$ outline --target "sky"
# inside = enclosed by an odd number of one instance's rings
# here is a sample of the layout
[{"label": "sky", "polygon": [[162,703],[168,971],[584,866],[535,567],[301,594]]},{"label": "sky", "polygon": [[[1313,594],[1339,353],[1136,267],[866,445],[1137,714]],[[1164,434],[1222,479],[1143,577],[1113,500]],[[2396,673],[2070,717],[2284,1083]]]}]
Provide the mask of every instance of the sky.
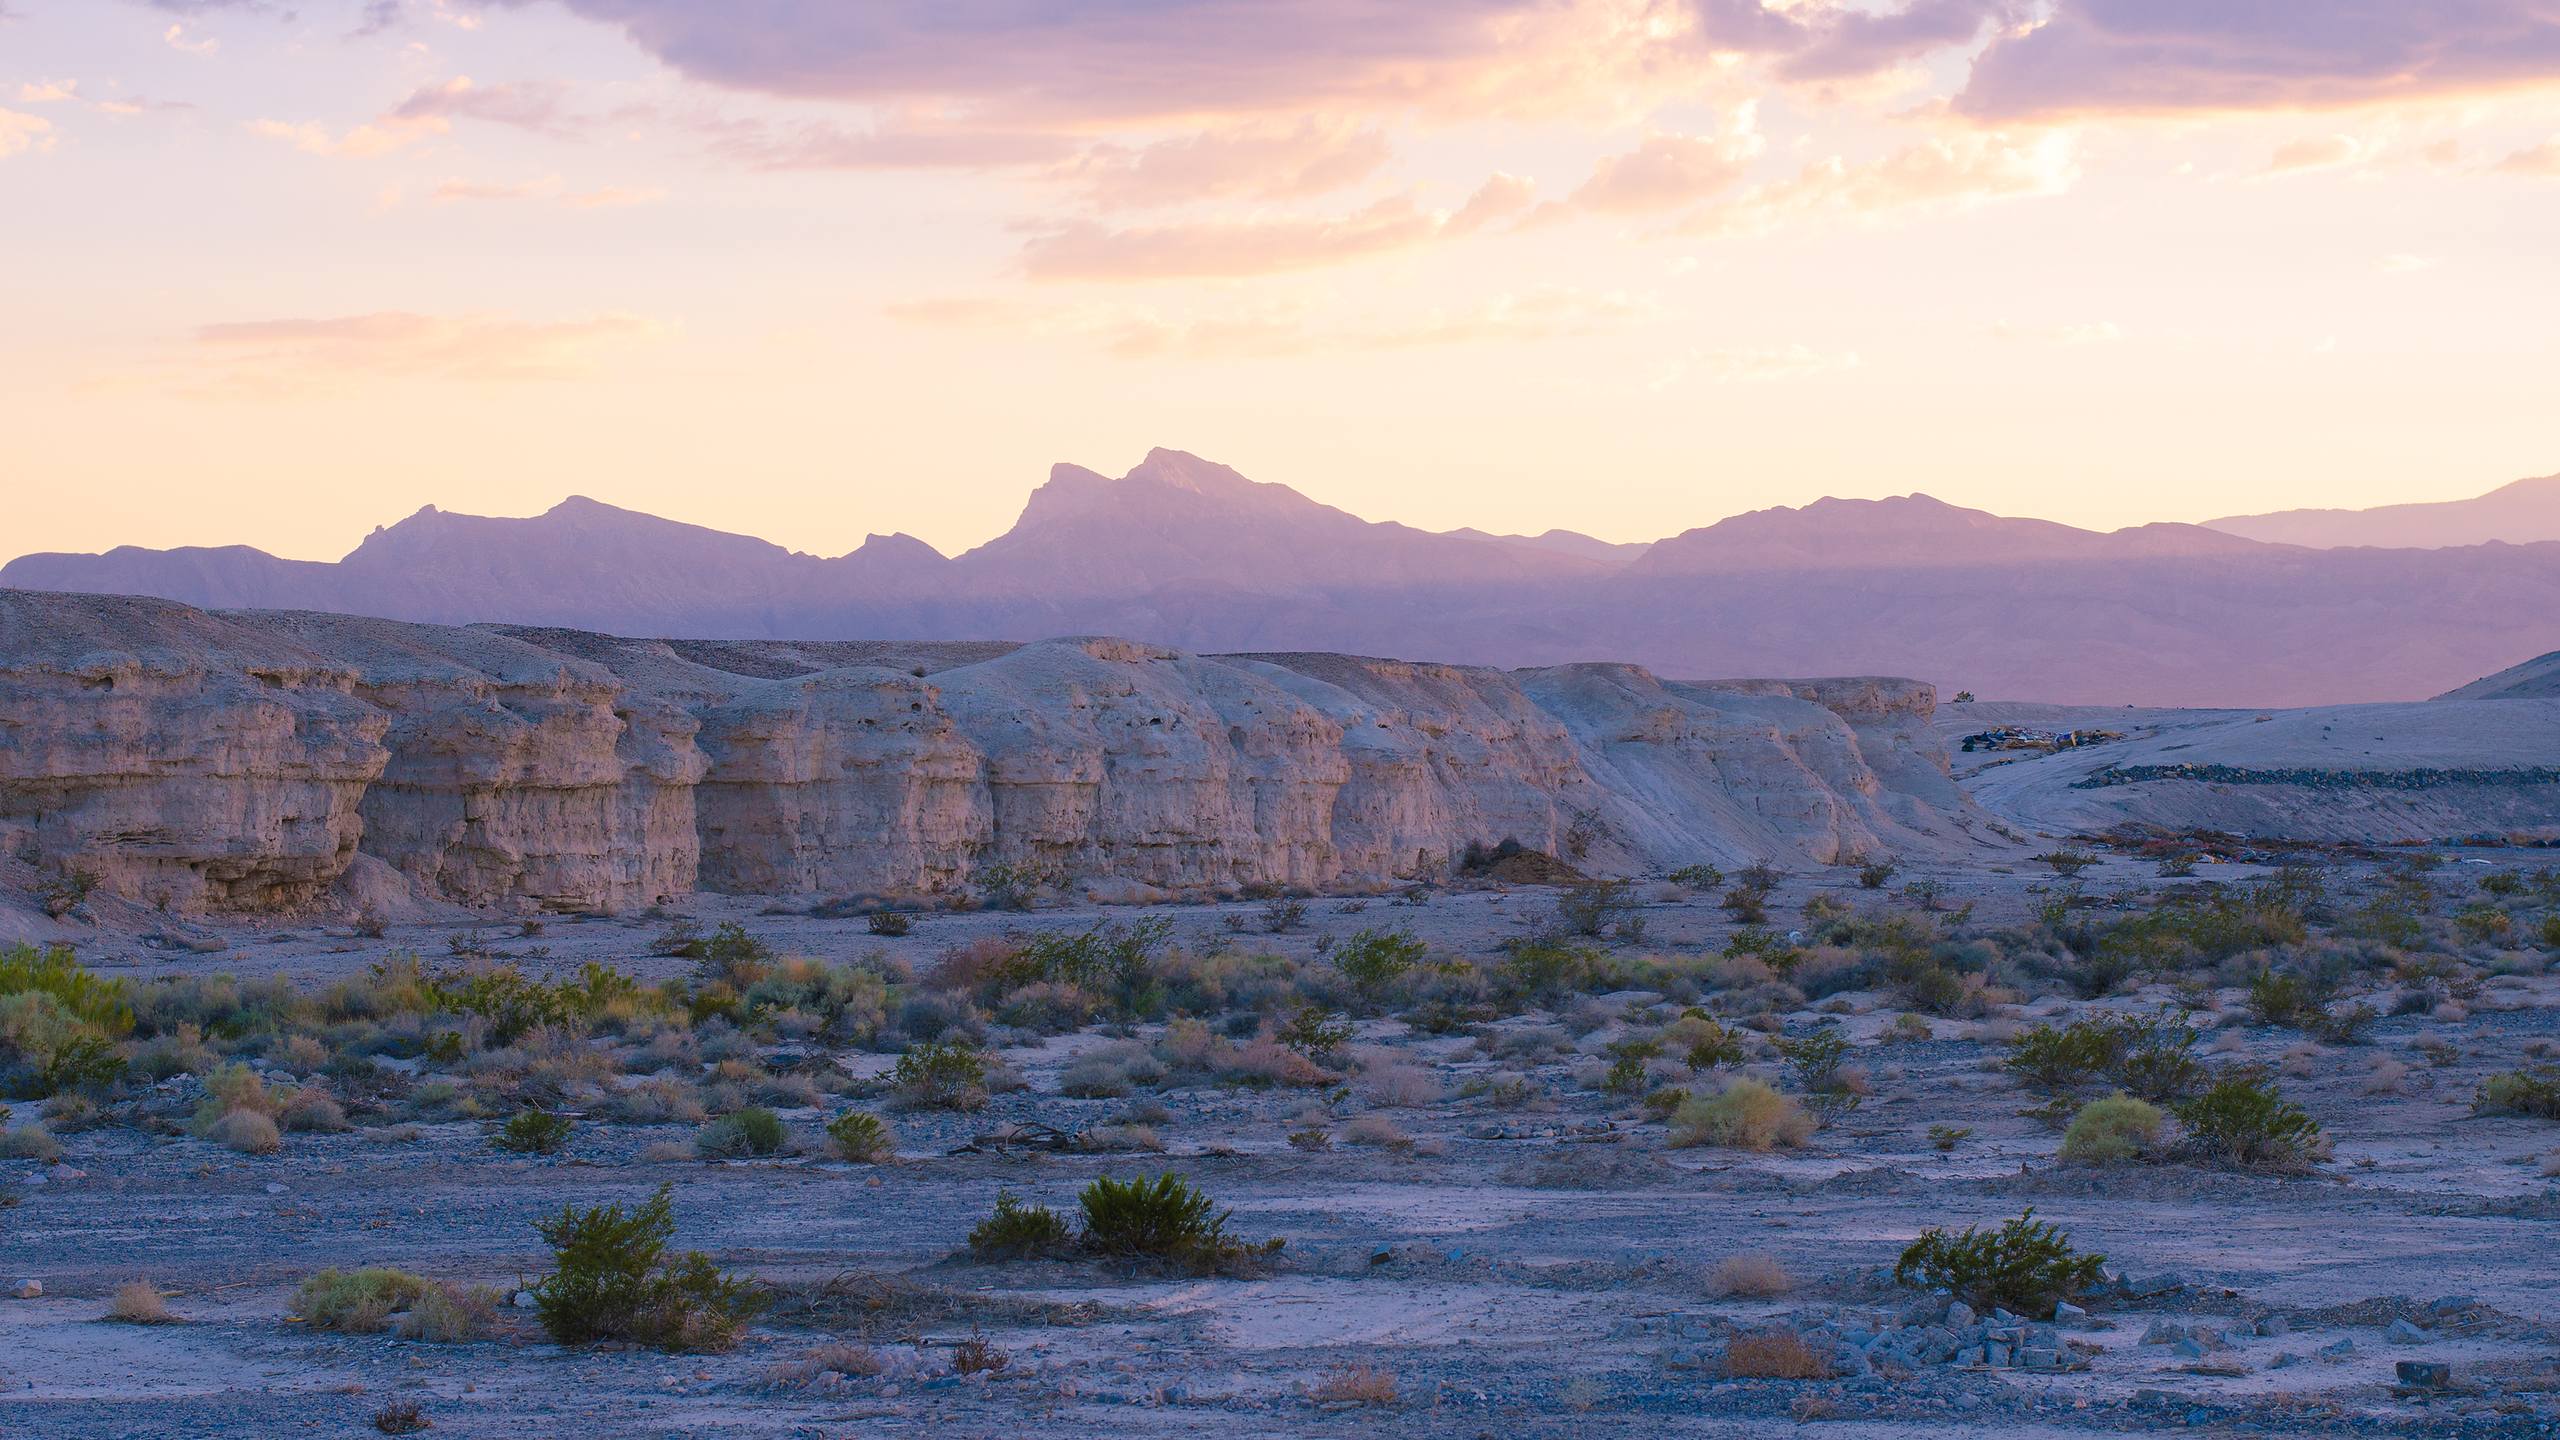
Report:
[{"label": "sky", "polygon": [[1121,473],[1157,444],[1192,451],[1377,520],[1646,540],[1763,506],[1907,492],[2098,528],[2283,508],[2459,498],[2560,467],[2560,0],[441,0],[0,0],[0,552],[231,543],[326,559],[418,507],[529,515],[573,493],[831,555],[899,530],[954,553],[1004,530],[1053,461]]}]

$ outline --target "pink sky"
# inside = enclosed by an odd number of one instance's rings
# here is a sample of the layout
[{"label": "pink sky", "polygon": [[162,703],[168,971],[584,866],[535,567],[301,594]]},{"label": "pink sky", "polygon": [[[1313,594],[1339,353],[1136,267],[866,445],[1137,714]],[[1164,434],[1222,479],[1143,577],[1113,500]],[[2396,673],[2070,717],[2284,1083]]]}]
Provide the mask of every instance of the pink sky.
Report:
[{"label": "pink sky", "polygon": [[1757,506],[1925,490],[1957,503],[2101,527],[2277,508],[2455,498],[2560,467],[2551,417],[2560,369],[2560,5],[2543,0],[1084,0],[274,0],[0,0],[0,461],[11,481],[0,551],[246,542],[324,558],[419,505],[522,515],[573,492],[831,554],[895,529],[959,550],[1002,529],[1054,459],[1119,472],[1153,444],[1192,450],[1376,519],[1649,539]]}]

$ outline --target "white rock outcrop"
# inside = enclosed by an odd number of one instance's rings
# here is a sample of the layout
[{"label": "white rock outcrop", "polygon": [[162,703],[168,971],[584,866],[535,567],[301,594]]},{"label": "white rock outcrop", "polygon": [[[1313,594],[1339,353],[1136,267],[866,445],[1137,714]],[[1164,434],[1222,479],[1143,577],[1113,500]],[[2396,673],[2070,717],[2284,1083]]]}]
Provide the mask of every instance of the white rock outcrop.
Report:
[{"label": "white rock outcrop", "polygon": [[204,612],[161,600],[0,591],[0,821],[21,859],[95,875],[113,894],[179,909],[290,909],[381,885],[388,866],[419,900],[579,909],[642,906],[689,892],[925,896],[965,891],[999,864],[1088,885],[1213,894],[1251,886],[1365,887],[1443,875],[1464,846],[1513,838],[1598,874],[1640,874],[1700,861],[1828,863],[1856,853],[1936,853],[1974,844],[1978,818],[1948,779],[1928,686],[1901,680],[1666,682],[1634,666],[1593,664],[1520,672],[1320,654],[1196,656],[1109,637],[998,644],[653,641],[510,627],[438,627],[306,612]]}]

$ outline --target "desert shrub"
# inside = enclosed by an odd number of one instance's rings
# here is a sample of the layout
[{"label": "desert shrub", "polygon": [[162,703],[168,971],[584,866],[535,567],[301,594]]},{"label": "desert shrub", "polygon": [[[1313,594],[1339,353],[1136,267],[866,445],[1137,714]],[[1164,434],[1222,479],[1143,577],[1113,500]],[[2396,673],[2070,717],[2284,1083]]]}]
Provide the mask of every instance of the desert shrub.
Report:
[{"label": "desert shrub", "polygon": [[1894,1272],[1897,1282],[1911,1287],[1946,1289],[1979,1310],[2001,1307],[2028,1316],[2049,1316],[2057,1304],[2073,1298],[2098,1282],[2105,1257],[2072,1251],[2069,1235],[2048,1222],[2035,1222],[2032,1206],[2021,1215],[1988,1232],[1972,1226],[1954,1236],[1935,1226],[1925,1231],[1900,1255]]},{"label": "desert shrub", "polygon": [[1168,1171],[1151,1180],[1117,1181],[1107,1176],[1098,1178],[1079,1193],[1083,1217],[1082,1248],[1100,1255],[1161,1261],[1204,1274],[1231,1270],[1276,1253],[1282,1244],[1276,1240],[1252,1246],[1227,1234],[1227,1213],[1217,1211],[1209,1196]]},{"label": "desert shrub", "polygon": [[1509,941],[1495,975],[1502,990],[1512,997],[1545,1002],[1582,987],[1598,968],[1604,956],[1596,947],[1553,936],[1535,936]]},{"label": "desert shrub", "polygon": [[1790,1380],[1830,1379],[1835,1370],[1829,1359],[1793,1330],[1778,1329],[1738,1334],[1728,1341],[1723,1361],[1723,1372],[1730,1377]]},{"label": "desert shrub", "polygon": [[1330,1372],[1307,1392],[1310,1399],[1322,1404],[1344,1404],[1391,1406],[1398,1403],[1399,1395],[1396,1378],[1391,1372],[1366,1364],[1350,1364]]},{"label": "desert shrub", "polygon": [[2139,1098],[2162,1102],[2188,1094],[2202,1081],[2203,1069],[2190,1052],[2198,1035],[2175,1011],[2165,1009],[2152,1016],[2098,1016],[2062,1027],[2038,1026],[2013,1040],[2001,1065],[2029,1085],[2048,1094],[2064,1095],[2100,1078]]},{"label": "desert shrub", "polygon": [[115,1082],[126,1066],[115,1045],[136,1024],[128,987],[124,981],[99,979],[79,963],[69,947],[38,948],[19,943],[0,949],[0,1089],[12,1098],[33,1098],[102,1087]]},{"label": "desert shrub", "polygon": [[983,1261],[1054,1258],[1071,1252],[1075,1241],[1069,1223],[1053,1209],[1023,1203],[1009,1191],[999,1191],[991,1214],[971,1229],[966,1242],[969,1255]]},{"label": "desert shrub", "polygon": [[1767,922],[1767,890],[1738,884],[1728,889],[1720,903],[1734,921],[1742,925],[1761,925]]},{"label": "desert shrub", "polygon": [[2060,1144],[2061,1159],[2080,1164],[2115,1164],[2136,1158],[2156,1145],[2167,1121],[2163,1113],[2149,1102],[2120,1093],[2085,1104],[2073,1118]]},{"label": "desert shrub", "polygon": [[1933,1148],[1942,1152],[1950,1152],[1974,1133],[1970,1127],[1961,1127],[1938,1123],[1928,1127],[1927,1136]]},{"label": "desert shrub", "polygon": [[206,1131],[208,1138],[238,1153],[252,1155],[269,1155],[281,1150],[281,1134],[274,1120],[262,1111],[244,1108],[224,1111]]},{"label": "desert shrub", "polygon": [[1719,868],[1711,864],[1699,863],[1671,871],[1667,877],[1669,882],[1687,889],[1701,891],[1712,890],[1723,884],[1725,876]]},{"label": "desert shrub", "polygon": [[1568,933],[1597,938],[1636,914],[1640,907],[1625,880],[1597,880],[1572,886],[1555,900],[1557,924]]},{"label": "desert shrub", "polygon": [[2173,1107],[2186,1134],[2188,1146],[2202,1158],[2221,1164],[2243,1167],[2298,1168],[2308,1164],[2317,1153],[2321,1127],[2299,1106],[2285,1100],[2272,1086],[2249,1074],[2229,1073],[2199,1096]]},{"label": "desert shrub", "polygon": [[2097,856],[2089,852],[2065,848],[2034,857],[2038,861],[2045,864],[2056,874],[2066,878],[2075,878],[2087,869],[2097,863]]},{"label": "desert shrub", "polygon": [[883,909],[871,912],[866,919],[867,933],[886,938],[902,937],[910,933],[912,926],[912,919],[906,912]]},{"label": "desert shrub", "polygon": [[1274,1037],[1281,1045],[1318,1065],[1337,1064],[1343,1050],[1356,1035],[1356,1027],[1347,1020],[1338,1020],[1321,1005],[1309,1004],[1299,1008]]},{"label": "desert shrub", "polygon": [[831,1145],[839,1157],[852,1163],[883,1163],[895,1158],[895,1136],[890,1126],[878,1116],[861,1110],[847,1110],[828,1122],[825,1129]]},{"label": "desert shrub", "polygon": [[955,1041],[923,1041],[909,1047],[897,1060],[890,1079],[902,1103],[922,1109],[975,1110],[983,1107],[987,1099],[987,1064],[983,1055],[971,1046]]},{"label": "desert shrub", "polygon": [[1043,932],[1013,939],[1011,952],[985,967],[984,980],[1000,993],[1036,983],[1070,986],[1090,994],[1107,997],[1124,1008],[1138,1008],[1144,1001],[1158,953],[1170,935],[1171,921],[1161,916],[1128,923],[1104,922],[1077,933]]},{"label": "desert shrub", "polygon": [[1863,860],[1860,864],[1857,882],[1863,889],[1878,890],[1887,885],[1898,869],[1898,862],[1888,857],[1884,858]]},{"label": "desert shrub", "polygon": [[1265,930],[1272,934],[1285,934],[1304,925],[1307,908],[1303,900],[1296,897],[1281,895],[1272,898],[1264,903],[1260,916]]},{"label": "desert shrub", "polygon": [[42,1124],[30,1124],[13,1129],[0,1136],[0,1158],[23,1159],[49,1164],[61,1159],[63,1151],[59,1141]]},{"label": "desert shrub", "polygon": [[1395,983],[1421,962],[1427,950],[1424,943],[1407,932],[1364,928],[1333,946],[1328,957],[1333,966],[1364,996],[1373,996]]},{"label": "desert shrub", "polygon": [[727,1350],[764,1302],[751,1282],[724,1274],[701,1252],[668,1253],[675,1227],[671,1186],[661,1185],[649,1201],[628,1212],[619,1204],[580,1210],[570,1206],[535,1228],[553,1252],[554,1271],[532,1286],[537,1316],[554,1342],[566,1345],[623,1339],[667,1351]]},{"label": "desert shrub", "polygon": [[2000,1064],[2033,1088],[2049,1093],[2065,1093],[2088,1082],[2108,1058],[2100,1035],[2080,1025],[2059,1028],[2041,1024],[2013,1040]]},{"label": "desert shrub", "polygon": [[1746,1057],[1741,1037],[1701,1011],[1692,1009],[1666,1027],[1660,1036],[1665,1052],[1676,1054],[1684,1065],[1696,1073],[1741,1064]]},{"label": "desert shrub", "polygon": [[1791,1293],[1797,1282],[1786,1266],[1775,1257],[1759,1252],[1746,1252],[1725,1257],[1710,1273],[1708,1283],[1709,1293],[1718,1298],[1739,1298],[1762,1299],[1779,1297]]},{"label": "desert shrub", "polygon": [[512,1117],[491,1136],[491,1144],[497,1148],[518,1153],[546,1155],[556,1154],[565,1147],[574,1130],[574,1123],[568,1116],[530,1107]]},{"label": "desert shrub", "polygon": [[1779,1147],[1794,1148],[1803,1144],[1813,1135],[1814,1121],[1799,1102],[1756,1080],[1738,1077],[1713,1096],[1693,1096],[1675,1111],[1670,1122],[1670,1144],[1676,1148],[1713,1145],[1761,1151]]},{"label": "desert shrub", "polygon": [[372,1426],[379,1432],[388,1435],[406,1435],[419,1433],[432,1428],[432,1422],[425,1417],[422,1406],[414,1401],[392,1401],[377,1409],[371,1419]]},{"label": "desert shrub", "polygon": [[793,958],[778,963],[742,991],[736,1009],[743,1022],[789,1014],[815,1017],[820,1031],[839,1043],[861,1043],[870,1040],[885,1025],[889,988],[887,979],[874,969]]},{"label": "desert shrub", "polygon": [[1787,1064],[1799,1088],[1811,1093],[1831,1092],[1840,1088],[1841,1072],[1848,1050],[1848,1042],[1837,1030],[1825,1028],[1813,1031],[1801,1037],[1776,1039],[1773,1044]]},{"label": "desert shrub", "polygon": [[124,1283],[113,1293],[103,1319],[123,1324],[154,1325],[176,1323],[179,1318],[168,1309],[165,1296],[148,1280],[138,1279]]},{"label": "desert shrub", "polygon": [[2270,969],[2253,976],[2248,988],[2246,1002],[2252,1021],[2263,1026],[2301,1028],[2317,1020],[2325,997],[2324,990],[2314,979],[2301,974]]},{"label": "desert shrub", "polygon": [[723,1116],[697,1131],[694,1142],[696,1153],[704,1159],[729,1159],[777,1154],[788,1140],[785,1126],[773,1110],[761,1107],[748,1107]]},{"label": "desert shrub", "polygon": [[2481,903],[2457,911],[2452,918],[2457,928],[2465,938],[2475,944],[2488,944],[2505,939],[2512,933],[2514,926],[2513,917],[2493,904]]},{"label": "desert shrub", "polygon": [[297,1292],[292,1309],[313,1328],[356,1334],[395,1331],[407,1338],[453,1344],[481,1337],[495,1321],[495,1295],[485,1290],[451,1285],[392,1268],[372,1267],[348,1271],[328,1268],[308,1278]]},{"label": "desert shrub", "polygon": [[2473,1103],[2474,1113],[2518,1115],[2560,1121],[2560,1066],[2541,1066],[2528,1069],[2519,1069],[2490,1076],[2480,1086]]}]

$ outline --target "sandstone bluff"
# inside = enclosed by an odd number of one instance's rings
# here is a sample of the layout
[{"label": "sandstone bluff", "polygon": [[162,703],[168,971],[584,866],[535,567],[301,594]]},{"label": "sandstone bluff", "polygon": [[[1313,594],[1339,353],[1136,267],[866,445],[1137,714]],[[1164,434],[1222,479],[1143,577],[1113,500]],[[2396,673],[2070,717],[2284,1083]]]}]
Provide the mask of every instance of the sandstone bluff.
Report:
[{"label": "sandstone bluff", "polygon": [[143,598],[0,591],[0,843],[51,872],[92,874],[106,894],[187,913],[429,903],[612,910],[694,892],[927,898],[968,892],[1002,864],[1101,899],[1230,893],[1253,886],[1361,889],[1442,874],[1467,844],[1513,838],[1595,873],[1643,873],[1701,861],[1826,862],[1857,854],[1922,854],[1999,843],[1949,779],[1929,685],[1894,679],[1674,682],[1619,663],[1511,671],[1318,654],[1197,656],[1107,637],[1016,644],[640,640],[526,627],[442,627],[309,612],[209,611]]}]

